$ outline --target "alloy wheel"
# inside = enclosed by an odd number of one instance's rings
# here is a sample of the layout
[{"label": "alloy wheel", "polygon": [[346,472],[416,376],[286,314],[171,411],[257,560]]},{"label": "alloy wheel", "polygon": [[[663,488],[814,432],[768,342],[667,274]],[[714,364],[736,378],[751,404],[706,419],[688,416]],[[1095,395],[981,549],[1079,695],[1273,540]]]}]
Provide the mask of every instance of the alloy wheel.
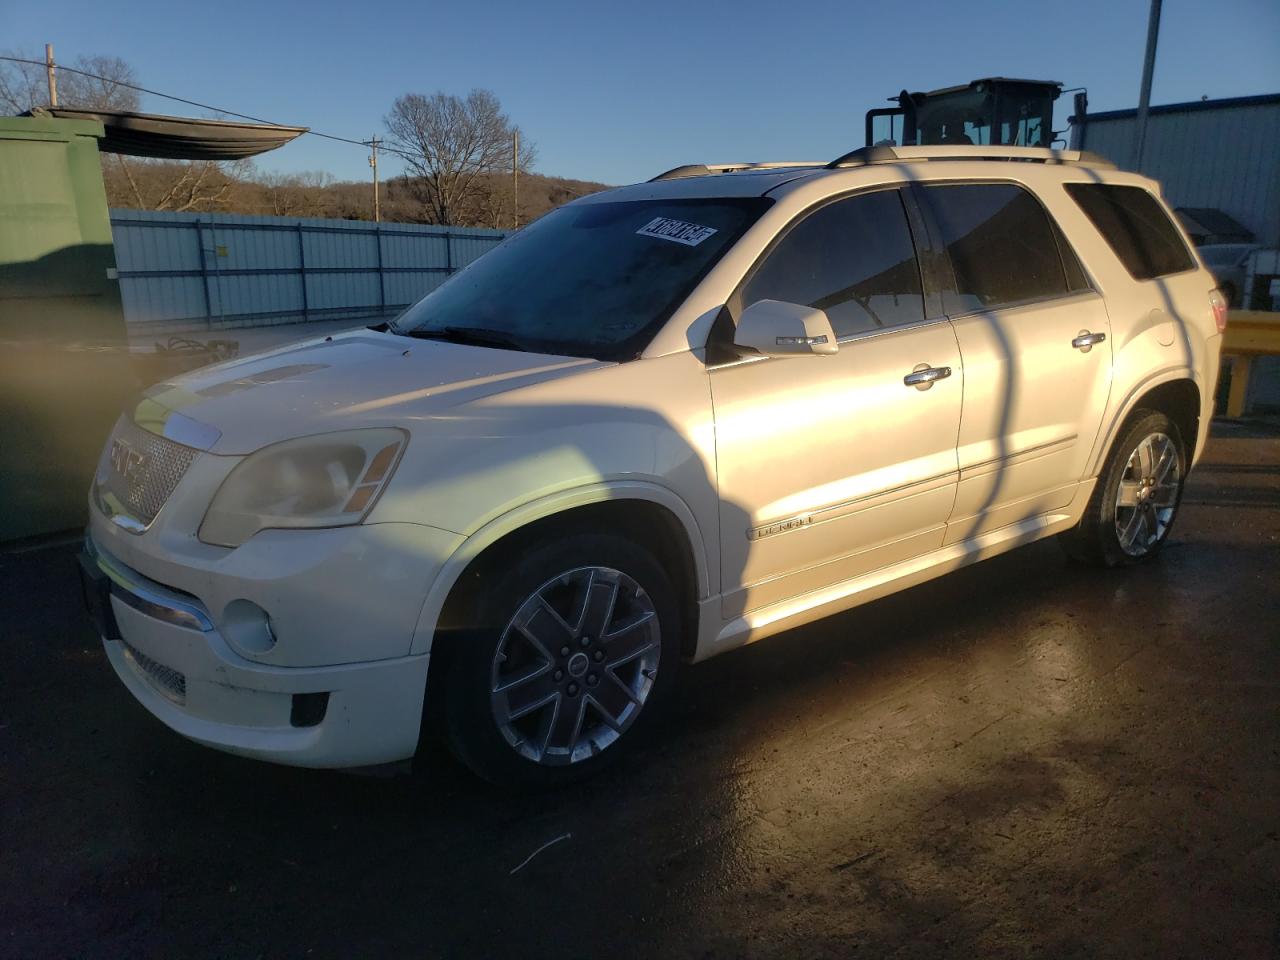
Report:
[{"label": "alloy wheel", "polygon": [[1179,454],[1173,440],[1164,433],[1153,433],[1142,439],[1131,454],[1121,475],[1115,509],[1115,529],[1120,546],[1130,557],[1141,557],[1151,551],[1163,538],[1171,523],[1177,506],[1182,479]]},{"label": "alloy wheel", "polygon": [[652,599],[636,581],[621,571],[599,565],[570,570],[543,584],[522,602],[502,633],[492,662],[490,700],[493,717],[506,742],[525,758],[545,765],[565,765],[591,758],[611,745],[634,723],[652,689],[657,673],[661,648],[660,622]]}]

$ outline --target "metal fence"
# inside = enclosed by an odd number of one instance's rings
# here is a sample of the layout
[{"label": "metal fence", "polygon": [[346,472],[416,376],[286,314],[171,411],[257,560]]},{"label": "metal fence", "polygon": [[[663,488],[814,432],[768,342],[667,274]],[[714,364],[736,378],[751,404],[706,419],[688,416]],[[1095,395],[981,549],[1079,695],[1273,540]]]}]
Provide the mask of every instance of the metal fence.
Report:
[{"label": "metal fence", "polygon": [[173,331],[243,327],[335,318],[378,316],[394,313],[423,295],[505,238],[505,232],[465,228],[220,214],[182,214],[118,209],[111,211],[111,223],[125,315],[131,330]]}]

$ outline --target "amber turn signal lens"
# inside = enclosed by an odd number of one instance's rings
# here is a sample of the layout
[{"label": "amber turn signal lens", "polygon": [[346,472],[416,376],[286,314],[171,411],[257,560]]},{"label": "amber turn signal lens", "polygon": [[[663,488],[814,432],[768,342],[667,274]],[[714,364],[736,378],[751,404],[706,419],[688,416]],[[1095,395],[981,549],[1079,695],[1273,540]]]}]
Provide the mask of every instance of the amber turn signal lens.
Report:
[{"label": "amber turn signal lens", "polygon": [[362,479],[361,483],[380,483],[393,463],[401,444],[388,444],[378,452],[372,460]]}]

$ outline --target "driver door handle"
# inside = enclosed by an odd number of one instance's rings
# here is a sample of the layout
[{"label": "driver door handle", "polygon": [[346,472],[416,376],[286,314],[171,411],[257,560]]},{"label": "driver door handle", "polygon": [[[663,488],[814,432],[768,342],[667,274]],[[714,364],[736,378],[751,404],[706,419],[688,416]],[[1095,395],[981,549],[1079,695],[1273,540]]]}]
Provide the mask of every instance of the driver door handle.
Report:
[{"label": "driver door handle", "polygon": [[952,372],[950,366],[934,367],[922,365],[903,377],[903,383],[907,386],[913,386],[921,390],[927,389],[936,381],[950,377]]},{"label": "driver door handle", "polygon": [[1106,334],[1101,332],[1094,333],[1094,332],[1083,331],[1071,341],[1072,347],[1086,352],[1094,345],[1104,342],[1106,339]]}]

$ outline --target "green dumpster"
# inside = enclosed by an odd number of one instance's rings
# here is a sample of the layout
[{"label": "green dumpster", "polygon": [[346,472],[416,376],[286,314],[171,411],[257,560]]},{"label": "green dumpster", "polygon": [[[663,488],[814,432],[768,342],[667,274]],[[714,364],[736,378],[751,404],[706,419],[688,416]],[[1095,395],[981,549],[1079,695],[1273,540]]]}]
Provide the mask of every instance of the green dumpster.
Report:
[{"label": "green dumpster", "polygon": [[0,543],[83,527],[91,475],[112,424],[137,386],[131,367],[98,147],[104,129],[100,122],[39,118],[0,118]]}]

